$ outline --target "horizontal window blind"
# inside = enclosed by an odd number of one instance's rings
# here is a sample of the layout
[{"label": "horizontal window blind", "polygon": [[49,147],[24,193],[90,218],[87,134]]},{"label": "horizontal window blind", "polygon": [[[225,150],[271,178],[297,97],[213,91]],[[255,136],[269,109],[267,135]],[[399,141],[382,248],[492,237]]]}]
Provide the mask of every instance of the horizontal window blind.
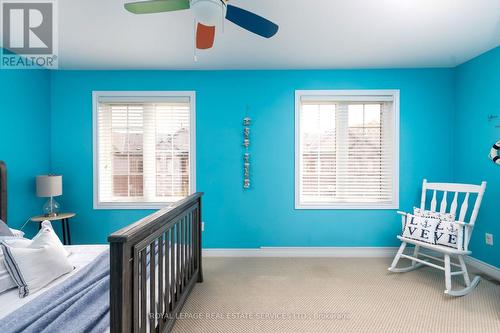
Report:
[{"label": "horizontal window blind", "polygon": [[302,96],[299,101],[298,128],[298,173],[297,178],[298,184],[297,203],[299,207],[333,207],[345,205],[362,206],[389,206],[395,204],[395,140],[394,103],[391,96],[376,96],[372,99],[368,96],[355,96],[350,100],[346,95],[336,100],[334,96]]},{"label": "horizontal window blind", "polygon": [[131,203],[160,203],[177,201],[190,194],[192,187],[191,153],[192,149],[191,134],[191,102],[189,97],[136,98],[135,97],[103,97],[98,99],[97,124],[97,132],[98,201],[105,204],[116,203],[122,204]]}]

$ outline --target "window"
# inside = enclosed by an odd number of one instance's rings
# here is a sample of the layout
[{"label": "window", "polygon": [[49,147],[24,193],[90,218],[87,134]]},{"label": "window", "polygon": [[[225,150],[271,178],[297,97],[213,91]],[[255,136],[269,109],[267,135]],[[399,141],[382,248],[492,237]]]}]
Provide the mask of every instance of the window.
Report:
[{"label": "window", "polygon": [[393,209],[398,207],[399,145],[399,91],[296,91],[296,184],[295,205],[296,209]]},{"label": "window", "polygon": [[130,209],[135,208],[162,208],[166,203],[175,202],[195,192],[195,92],[93,92],[94,142],[94,208]]}]

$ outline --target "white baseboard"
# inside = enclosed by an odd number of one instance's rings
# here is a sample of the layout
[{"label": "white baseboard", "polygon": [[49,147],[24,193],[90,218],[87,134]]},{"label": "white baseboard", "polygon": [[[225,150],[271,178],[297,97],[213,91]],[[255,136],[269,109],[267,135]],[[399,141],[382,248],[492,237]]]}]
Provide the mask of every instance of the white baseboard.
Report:
[{"label": "white baseboard", "polygon": [[477,269],[486,275],[499,281],[500,281],[500,268],[493,266],[473,257],[467,257],[466,260],[467,264]]},{"label": "white baseboard", "polygon": [[397,250],[397,247],[260,247],[262,248],[250,249],[203,249],[203,256],[206,257],[390,257],[394,256]]}]

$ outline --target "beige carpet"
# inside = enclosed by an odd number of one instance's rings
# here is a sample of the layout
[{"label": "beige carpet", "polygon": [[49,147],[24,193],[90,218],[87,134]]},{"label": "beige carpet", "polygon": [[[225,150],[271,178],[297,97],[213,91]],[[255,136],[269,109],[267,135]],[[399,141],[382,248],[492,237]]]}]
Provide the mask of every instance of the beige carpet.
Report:
[{"label": "beige carpet", "polygon": [[[174,333],[245,332],[401,332],[496,332],[500,332],[500,286],[483,278],[476,290],[467,296],[458,299],[444,295],[444,279],[440,271],[429,268],[422,268],[413,272],[396,274],[386,271],[391,259],[382,258],[205,258],[204,263],[205,282],[196,286],[188,300],[174,328]],[[453,277],[457,286],[461,284],[461,278]]]}]

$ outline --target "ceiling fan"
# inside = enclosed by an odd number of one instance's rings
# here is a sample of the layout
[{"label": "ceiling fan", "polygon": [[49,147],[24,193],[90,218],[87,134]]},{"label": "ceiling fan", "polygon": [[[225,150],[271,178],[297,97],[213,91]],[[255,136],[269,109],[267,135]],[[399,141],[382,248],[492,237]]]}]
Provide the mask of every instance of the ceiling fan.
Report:
[{"label": "ceiling fan", "polygon": [[269,38],[275,35],[279,28],[276,24],[256,14],[232,5],[227,4],[227,0],[150,0],[135,2],[125,4],[125,9],[130,12],[136,14],[145,14],[176,11],[189,9],[193,10],[197,22],[196,35],[196,47],[199,49],[208,49],[212,47],[214,43],[216,26],[224,20],[224,18],[245,29],[262,37]]}]

